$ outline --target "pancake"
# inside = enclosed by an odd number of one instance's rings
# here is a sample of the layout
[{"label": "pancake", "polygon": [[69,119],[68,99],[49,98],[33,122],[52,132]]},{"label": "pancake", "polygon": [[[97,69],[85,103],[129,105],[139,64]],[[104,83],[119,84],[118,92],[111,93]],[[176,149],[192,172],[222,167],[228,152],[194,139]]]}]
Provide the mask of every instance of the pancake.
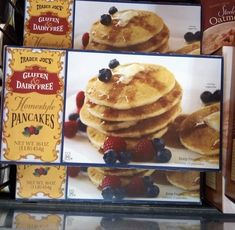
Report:
[{"label": "pancake", "polygon": [[88,50],[101,50],[120,51],[126,51],[145,52],[150,52],[155,51],[159,49],[161,49],[164,44],[168,44],[169,36],[169,30],[167,26],[165,25],[164,25],[162,30],[151,38],[150,39],[139,44],[121,47],[115,47],[114,44],[108,45],[100,43],[95,42],[95,41],[90,39],[89,43],[86,48]]},{"label": "pancake", "polygon": [[99,22],[101,21],[96,21],[92,26],[90,32],[91,39],[97,43],[104,44],[112,46],[119,47],[129,46],[141,43],[147,41],[162,30],[164,24],[162,19],[157,15],[153,12],[140,10],[122,10],[124,11],[119,11],[112,15],[112,21],[110,25],[104,25]]},{"label": "pancake", "polygon": [[146,135],[156,132],[166,127],[178,116],[181,111],[181,108],[179,104],[177,104],[170,110],[165,113],[155,117],[146,119],[145,120],[141,120],[135,125],[125,129],[115,130],[116,131],[102,132],[105,134],[109,136],[132,137],[130,138],[139,138]]},{"label": "pancake", "polygon": [[100,187],[105,176],[110,175],[114,175],[119,176],[121,180],[122,186],[126,186],[130,181],[132,177],[136,175],[141,176],[149,176],[152,174],[154,170],[146,170],[128,169],[117,169],[117,172],[115,173],[116,168],[112,170],[112,173],[105,172],[96,167],[89,167],[87,171],[89,179],[91,180],[93,184],[95,184],[100,190]]},{"label": "pancake", "polygon": [[105,131],[112,131],[125,128],[129,128],[129,127],[134,125],[137,124],[138,121],[135,120],[131,121],[117,121],[119,122],[112,121],[108,121],[98,118],[94,116],[88,112],[88,107],[86,103],[85,103],[80,111],[80,118],[82,122],[86,125],[94,128],[98,130]]},{"label": "pancake", "polygon": [[170,109],[180,101],[182,97],[182,90],[179,84],[176,81],[175,87],[167,94],[156,101],[154,103],[134,108],[127,110],[119,110],[111,108],[110,107],[97,105],[90,102],[86,102],[87,106],[87,109],[93,116],[98,117],[105,120],[116,121],[128,121],[139,120],[148,118],[160,115],[160,114],[164,113]]},{"label": "pancake", "polygon": [[[87,127],[87,133],[89,140],[93,145],[95,147],[98,149],[102,149],[103,145],[104,142],[107,137],[108,136],[90,127]],[[167,128],[163,128],[163,129],[149,135],[145,136],[142,137],[150,139],[162,137],[167,131]],[[131,150],[132,149],[133,149],[136,144],[137,144],[140,139],[138,138],[125,138],[125,140],[127,145],[127,149]]]},{"label": "pancake", "polygon": [[195,171],[180,172],[178,171],[166,171],[166,176],[169,182],[175,186],[185,190],[191,191],[195,190],[199,190],[200,186],[200,173]]},{"label": "pancake", "polygon": [[220,103],[216,103],[205,107],[193,113],[186,118],[182,123],[180,129],[180,140],[183,145],[187,148],[195,152],[199,153],[203,155],[212,155],[219,154],[220,138],[219,130],[220,122]]},{"label": "pancake", "polygon": [[105,83],[99,80],[97,76],[89,80],[86,90],[85,94],[89,101],[96,104],[106,106],[117,109],[128,109],[153,103],[168,93],[174,88],[175,84],[175,79],[173,74],[169,70],[162,66],[152,64],[130,63],[131,64],[121,65],[117,66],[113,71],[113,75],[110,81]]},{"label": "pancake", "polygon": [[195,42],[188,44],[177,50],[173,51],[174,53],[179,54],[200,54],[200,42],[198,41],[196,42]]}]

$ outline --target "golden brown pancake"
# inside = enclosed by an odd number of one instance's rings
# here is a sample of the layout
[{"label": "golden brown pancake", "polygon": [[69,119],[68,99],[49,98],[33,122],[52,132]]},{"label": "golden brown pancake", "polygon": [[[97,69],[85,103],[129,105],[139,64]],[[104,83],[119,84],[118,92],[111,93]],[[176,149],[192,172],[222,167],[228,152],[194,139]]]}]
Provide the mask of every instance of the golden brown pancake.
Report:
[{"label": "golden brown pancake", "polygon": [[110,81],[105,83],[99,80],[97,76],[89,80],[86,90],[86,95],[87,99],[93,103],[100,105],[106,106],[117,109],[128,109],[153,103],[168,93],[174,88],[175,84],[175,79],[173,74],[166,68],[162,66],[151,64],[132,63],[124,65],[120,65],[113,70],[113,75]]},{"label": "golden brown pancake", "polygon": [[[97,130],[90,127],[87,127],[87,133],[89,141],[93,144],[93,146],[97,148],[98,149],[102,149],[103,144],[105,140],[107,137],[108,136],[102,133]],[[162,137],[167,131],[167,128],[163,128],[163,129],[156,132],[142,137],[142,138],[146,138],[150,139]],[[127,149],[131,150],[132,149],[133,149],[136,144],[137,144],[140,139],[138,138],[125,138],[126,143],[127,145]]]},{"label": "golden brown pancake", "polygon": [[176,171],[166,171],[166,175],[169,182],[175,186],[185,190],[191,191],[194,190],[199,190],[200,186],[200,173],[195,171],[188,171],[184,172]]},{"label": "golden brown pancake", "polygon": [[196,42],[195,42],[188,44],[181,48],[177,50],[173,51],[174,53],[179,54],[200,54],[200,42],[198,41]]},{"label": "golden brown pancake", "polygon": [[170,124],[169,123],[173,122],[176,117],[178,116],[181,111],[181,108],[179,104],[177,104],[171,109],[165,113],[158,116],[142,120],[141,120],[135,125],[125,129],[115,130],[116,131],[102,132],[105,134],[109,136],[118,136],[122,137],[139,138],[146,135],[156,132],[166,127]]},{"label": "golden brown pancake", "polygon": [[85,48],[88,50],[101,50],[120,51],[127,51],[146,52],[150,52],[154,51],[161,50],[163,46],[164,45],[168,44],[169,36],[169,30],[167,26],[165,24],[163,28],[158,34],[155,35],[151,38],[150,39],[139,44],[121,47],[117,47],[113,46],[116,44],[109,45],[98,43],[90,39],[88,46]]},{"label": "golden brown pancake", "polygon": [[167,94],[156,101],[154,103],[134,108],[126,110],[119,110],[115,109],[105,106],[96,105],[96,104],[90,102],[86,102],[87,106],[87,109],[93,116],[98,117],[101,119],[113,121],[128,121],[139,120],[148,118],[160,115],[164,113],[170,109],[180,101],[182,97],[182,90],[179,84],[176,81],[175,87]]},{"label": "golden brown pancake", "polygon": [[109,171],[108,170],[104,171],[100,168],[94,167],[89,167],[87,171],[89,179],[90,179],[99,189],[105,176],[112,175],[112,176],[115,175],[120,177],[122,185],[123,186],[127,185],[130,181],[132,177],[136,175],[141,176],[150,176],[154,171],[155,170],[150,170],[132,169],[113,169]]},{"label": "golden brown pancake", "polygon": [[122,11],[119,11],[112,15],[112,21],[110,25],[104,25],[97,21],[92,25],[90,33],[91,39],[96,42],[102,44],[118,47],[122,47],[129,46],[141,43],[147,41],[160,32],[163,28],[164,23],[162,19],[157,15],[153,12],[140,10],[126,10]]},{"label": "golden brown pancake", "polygon": [[137,120],[129,121],[108,121],[98,118],[94,116],[88,112],[88,107],[86,103],[85,103],[80,111],[80,118],[83,123],[90,127],[92,127],[98,130],[105,131],[112,131],[125,128],[129,128],[129,127],[134,125],[137,124],[138,121]]},{"label": "golden brown pancake", "polygon": [[[195,152],[205,155],[212,155],[219,154],[220,139],[220,135],[218,130],[208,124],[207,118],[212,114],[220,112],[220,105],[221,104],[217,103],[204,107],[188,116],[182,123],[180,129],[180,140],[183,145],[187,148]],[[215,122],[212,122],[212,124],[217,123],[218,128],[220,124],[220,119],[217,117]]]}]

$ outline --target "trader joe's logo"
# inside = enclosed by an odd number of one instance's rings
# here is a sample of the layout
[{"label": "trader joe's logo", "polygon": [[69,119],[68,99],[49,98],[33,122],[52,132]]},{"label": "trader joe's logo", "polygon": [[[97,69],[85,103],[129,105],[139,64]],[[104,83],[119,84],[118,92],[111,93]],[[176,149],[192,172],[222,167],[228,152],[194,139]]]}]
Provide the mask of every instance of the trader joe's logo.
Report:
[{"label": "trader joe's logo", "polygon": [[65,35],[70,29],[69,24],[67,18],[63,18],[58,16],[57,14],[53,14],[52,12],[46,12],[48,13],[44,13],[39,16],[31,16],[28,22],[28,28],[31,33],[39,34],[43,34],[48,33],[56,35]]},{"label": "trader joe's logo", "polygon": [[14,71],[12,77],[10,78],[9,87],[11,88],[13,92],[20,93],[24,93],[35,92],[43,94],[56,94],[59,89],[61,88],[59,78],[57,73],[50,73],[45,70],[45,68],[42,68],[38,66],[34,66],[30,67],[27,67],[25,70],[21,71]]}]

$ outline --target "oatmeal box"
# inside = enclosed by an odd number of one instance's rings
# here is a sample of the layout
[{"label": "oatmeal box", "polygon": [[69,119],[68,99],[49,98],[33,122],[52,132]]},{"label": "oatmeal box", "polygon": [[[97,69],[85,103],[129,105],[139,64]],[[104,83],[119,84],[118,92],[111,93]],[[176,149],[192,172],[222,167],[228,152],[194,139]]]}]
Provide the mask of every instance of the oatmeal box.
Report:
[{"label": "oatmeal box", "polygon": [[212,54],[218,50],[223,46],[234,46],[235,44],[235,1],[233,0],[226,1],[220,0],[201,0],[202,8],[202,28],[203,32],[202,47],[202,54]]},{"label": "oatmeal box", "polygon": [[122,168],[92,167],[67,167],[67,199],[77,201],[91,201],[95,202],[100,201],[104,202],[144,203],[183,203],[191,203],[200,204],[200,172],[194,171],[169,171],[134,168],[133,169],[127,168]]}]

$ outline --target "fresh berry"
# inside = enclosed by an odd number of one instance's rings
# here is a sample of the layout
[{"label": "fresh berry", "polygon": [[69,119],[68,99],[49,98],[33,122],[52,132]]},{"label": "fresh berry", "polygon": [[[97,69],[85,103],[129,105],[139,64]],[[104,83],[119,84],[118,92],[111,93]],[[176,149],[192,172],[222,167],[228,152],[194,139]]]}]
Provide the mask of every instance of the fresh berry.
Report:
[{"label": "fresh berry", "polygon": [[201,31],[197,31],[196,33],[195,31],[194,38],[195,40],[200,41],[201,39]]},{"label": "fresh berry", "polygon": [[154,185],[150,185],[152,186],[148,186],[146,190],[147,197],[154,198],[152,197],[157,197],[158,196],[160,191],[158,186]]},{"label": "fresh berry", "polygon": [[125,189],[121,187],[119,188],[114,189],[114,194],[115,200],[120,200],[124,198],[126,193],[125,194]]},{"label": "fresh berry", "polygon": [[89,41],[89,33],[87,32],[83,34],[82,39],[82,44],[84,48],[88,45]]},{"label": "fresh berry", "polygon": [[110,7],[109,11],[109,15],[110,13],[111,15],[117,12],[118,10],[115,6],[111,6],[113,7]]},{"label": "fresh berry", "polygon": [[70,177],[77,177],[80,171],[80,168],[78,167],[67,167],[67,175]]},{"label": "fresh berry", "polygon": [[102,68],[104,69],[99,70],[99,72],[98,79],[103,82],[107,82],[111,80],[112,76],[112,73],[110,69]]},{"label": "fresh berry", "polygon": [[25,127],[24,130],[24,132],[29,133],[29,127]]},{"label": "fresh berry", "polygon": [[143,139],[139,141],[135,147],[133,152],[132,155],[132,160],[138,162],[145,162],[153,160],[155,152],[154,147],[151,140],[145,139]]},{"label": "fresh berry", "polygon": [[165,163],[169,162],[172,156],[171,151],[169,149],[165,148],[163,149],[162,149],[156,152],[155,159],[156,162],[159,163]]},{"label": "fresh berry", "polygon": [[113,150],[111,149],[105,152],[103,158],[104,162],[108,164],[112,164],[116,163],[117,159],[117,153]]},{"label": "fresh berry", "polygon": [[191,32],[187,32],[184,36],[184,38],[186,42],[190,42],[194,41],[194,34]]},{"label": "fresh berry", "polygon": [[103,147],[103,151],[106,152],[107,150],[111,150],[111,149],[117,152],[125,151],[126,149],[126,144],[125,140],[121,137],[113,136],[108,136],[104,142]]},{"label": "fresh berry", "polygon": [[148,176],[144,176],[143,179],[146,187],[154,185],[153,184],[153,179],[152,178]]},{"label": "fresh berry", "polygon": [[213,94],[212,98],[213,96],[213,101],[217,102],[221,100],[221,91],[220,90],[216,90]]},{"label": "fresh berry", "polygon": [[120,163],[127,164],[132,160],[132,153],[128,151],[121,151],[118,156],[118,161],[119,159]]},{"label": "fresh berry", "polygon": [[30,126],[28,130],[30,134],[34,134],[36,129],[34,126]]},{"label": "fresh berry", "polygon": [[36,128],[34,132],[35,135],[38,135],[39,133],[39,129]]},{"label": "fresh berry", "polygon": [[79,117],[79,113],[71,113],[68,118],[70,121],[76,121]]},{"label": "fresh berry", "polygon": [[78,123],[78,127],[79,131],[84,132],[86,132],[87,128],[87,126],[83,123],[82,122],[79,117],[76,121]]},{"label": "fresh berry", "polygon": [[165,146],[165,141],[161,138],[155,138],[153,139],[153,143],[155,150],[156,151],[157,151],[164,148]]},{"label": "fresh berry", "polygon": [[107,187],[110,187],[114,189],[114,188],[118,188],[121,187],[121,182],[120,177],[114,175],[112,176],[105,176],[103,180],[102,181],[101,188],[102,190]]},{"label": "fresh berry", "polygon": [[125,187],[128,196],[133,196],[131,197],[140,196],[144,196],[146,192],[146,188],[143,178],[138,176],[134,176],[136,177],[133,177],[129,184]]},{"label": "fresh berry", "polygon": [[100,23],[103,25],[107,26],[111,24],[112,20],[111,16],[108,14],[105,14],[101,15],[100,19]]},{"label": "fresh berry", "polygon": [[208,103],[209,103],[213,101],[213,94],[212,93],[208,91],[204,91],[200,96],[201,99],[203,103],[207,104]]},{"label": "fresh berry", "polygon": [[78,130],[78,123],[75,121],[66,121],[64,124],[64,136],[68,138],[71,138],[75,136]]},{"label": "fresh berry", "polygon": [[109,68],[112,69],[116,68],[120,63],[119,62],[117,59],[112,59],[109,63]]},{"label": "fresh berry", "polygon": [[80,110],[84,103],[85,96],[84,91],[79,91],[76,96],[76,103],[77,109],[79,109]]},{"label": "fresh berry", "polygon": [[107,187],[103,189],[101,195],[102,193],[103,198],[106,200],[112,200],[114,195],[114,192],[112,188],[111,187]]}]

